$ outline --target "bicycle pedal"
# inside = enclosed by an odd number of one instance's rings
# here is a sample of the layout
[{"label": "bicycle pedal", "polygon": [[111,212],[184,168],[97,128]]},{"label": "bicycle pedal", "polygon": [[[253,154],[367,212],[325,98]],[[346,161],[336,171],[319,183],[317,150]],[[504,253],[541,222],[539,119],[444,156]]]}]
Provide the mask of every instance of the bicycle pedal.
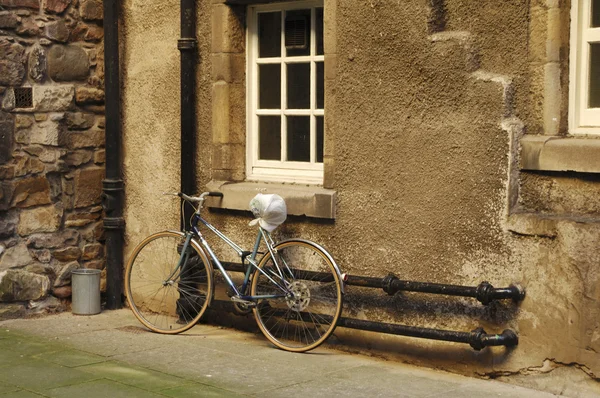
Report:
[{"label": "bicycle pedal", "polygon": [[243,304],[249,308],[251,307],[255,307],[256,306],[256,302],[247,300],[244,299],[239,296],[236,295],[231,297],[231,300],[237,303]]}]

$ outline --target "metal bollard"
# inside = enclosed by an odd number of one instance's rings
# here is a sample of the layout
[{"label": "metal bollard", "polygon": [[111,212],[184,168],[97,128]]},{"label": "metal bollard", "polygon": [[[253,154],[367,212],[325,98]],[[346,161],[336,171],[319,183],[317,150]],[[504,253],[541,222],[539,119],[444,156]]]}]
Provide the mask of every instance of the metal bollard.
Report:
[{"label": "metal bollard", "polygon": [[93,315],[101,312],[100,295],[100,277],[101,271],[94,269],[77,269],[72,271],[72,313],[79,315]]}]

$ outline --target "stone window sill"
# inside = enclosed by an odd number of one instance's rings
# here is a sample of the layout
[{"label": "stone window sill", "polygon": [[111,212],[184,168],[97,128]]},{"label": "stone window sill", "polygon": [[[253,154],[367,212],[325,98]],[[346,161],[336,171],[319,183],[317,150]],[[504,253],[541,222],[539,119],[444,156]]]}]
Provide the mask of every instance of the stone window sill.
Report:
[{"label": "stone window sill", "polygon": [[288,214],[292,215],[331,219],[335,219],[336,203],[336,191],[315,186],[288,184],[248,182],[240,182],[212,181],[206,185],[209,191],[218,191],[224,194],[224,198],[207,198],[206,207],[249,211],[249,201],[258,193],[275,193],[281,196],[286,202]]},{"label": "stone window sill", "polygon": [[556,237],[557,233],[557,224],[562,221],[589,224],[600,224],[600,219],[595,217],[572,215],[545,214],[529,212],[528,213],[525,212],[521,213],[514,213],[509,216],[507,222],[507,229],[512,232],[520,235],[531,236],[536,236],[552,238]]},{"label": "stone window sill", "polygon": [[600,173],[600,138],[584,137],[529,136],[525,135],[520,141],[521,145],[521,170],[527,170],[550,171],[569,171],[591,173]]}]

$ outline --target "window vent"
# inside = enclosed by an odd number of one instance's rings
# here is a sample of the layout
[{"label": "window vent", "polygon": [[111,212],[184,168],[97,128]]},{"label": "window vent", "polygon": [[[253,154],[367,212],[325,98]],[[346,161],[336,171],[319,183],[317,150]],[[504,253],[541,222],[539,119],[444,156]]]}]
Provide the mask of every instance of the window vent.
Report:
[{"label": "window vent", "polygon": [[285,45],[286,49],[306,49],[308,46],[308,34],[307,30],[308,24],[307,18],[304,16],[287,16],[285,23]]},{"label": "window vent", "polygon": [[32,94],[32,87],[20,87],[18,88],[14,88],[15,104],[15,108],[29,108],[33,107]]}]

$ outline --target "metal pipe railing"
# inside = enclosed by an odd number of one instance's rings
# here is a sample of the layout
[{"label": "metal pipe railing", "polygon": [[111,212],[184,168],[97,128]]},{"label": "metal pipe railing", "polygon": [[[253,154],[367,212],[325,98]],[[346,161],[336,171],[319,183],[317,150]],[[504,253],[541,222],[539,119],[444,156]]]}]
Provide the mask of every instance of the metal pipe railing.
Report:
[{"label": "metal pipe railing", "polygon": [[[500,346],[513,347],[518,345],[518,335],[513,331],[509,329],[504,330],[501,334],[487,334],[485,330],[480,327],[475,329],[470,332],[464,332],[431,328],[427,328],[396,324],[385,323],[342,317],[337,320],[337,327],[341,327],[410,337],[428,339],[458,343],[469,344],[473,349],[478,351],[489,346]],[[215,300],[218,307],[235,313],[232,306],[227,305],[228,301],[219,300]],[[314,319],[315,314],[310,314],[300,311],[298,320],[310,321]],[[269,310],[270,316],[282,316],[289,315],[289,311],[281,310],[282,311]],[[324,314],[317,314],[318,318],[324,321],[331,321],[332,317]]]},{"label": "metal pipe railing", "polygon": [[[516,302],[524,300],[525,294],[525,290],[519,286],[513,284],[506,288],[495,288],[488,282],[484,281],[475,287],[410,281],[401,280],[392,274],[382,278],[366,277],[344,274],[344,284],[351,286],[357,286],[371,288],[380,288],[390,295],[393,295],[400,291],[405,291],[467,297],[471,297],[475,298],[483,304],[486,305],[496,300],[511,299]],[[307,271],[301,271],[304,278],[318,279],[326,283],[327,278],[332,278],[329,274]],[[243,264],[228,262],[221,263],[227,271],[238,272],[245,272],[245,268]]]}]

